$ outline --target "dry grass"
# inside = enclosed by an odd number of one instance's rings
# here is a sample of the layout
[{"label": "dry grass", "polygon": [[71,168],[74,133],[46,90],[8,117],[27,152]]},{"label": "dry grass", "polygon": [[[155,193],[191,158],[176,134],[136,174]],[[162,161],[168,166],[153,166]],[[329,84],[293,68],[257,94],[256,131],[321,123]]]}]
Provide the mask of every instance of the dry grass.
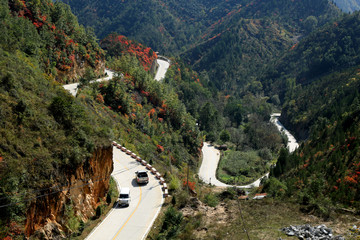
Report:
[{"label": "dry grass", "polygon": [[[293,237],[288,237],[279,230],[290,225],[301,225],[306,224],[317,225],[324,224],[333,229],[334,235],[342,234],[344,237],[349,231],[349,230],[355,223],[358,227],[360,223],[360,219],[350,215],[341,214],[334,214],[331,219],[326,221],[313,215],[302,213],[299,205],[295,205],[291,203],[281,202],[270,199],[265,199],[263,200],[252,200],[240,202],[244,220],[244,225],[239,216],[230,222],[230,220],[226,226],[216,227],[207,230],[209,231],[208,236],[213,235],[213,237],[205,238],[206,239],[248,239],[243,227],[245,226],[251,240],[270,240],[282,238],[283,239],[297,239]],[[228,201],[229,207],[234,214],[236,213],[240,215],[239,207],[236,201]]]},{"label": "dry grass", "polygon": [[[242,200],[239,202],[243,215],[244,223],[241,219],[238,201],[226,199],[218,204],[216,207],[210,207],[195,198],[189,198],[185,207],[180,209],[184,216],[183,229],[178,236],[178,239],[211,239],[248,240],[247,235],[244,230],[244,226],[249,235],[249,239],[254,240],[276,240],[280,238],[284,240],[296,240],[296,237],[288,237],[279,229],[293,225],[300,225],[309,224],[315,226],[324,224],[328,227],[332,228],[335,235],[341,235],[351,240],[359,238],[349,236],[349,229],[354,225],[360,226],[360,216],[350,214],[338,213],[333,213],[328,221],[318,217],[301,211],[301,206],[290,202],[286,202],[269,198],[261,200]],[[148,239],[156,239],[162,224],[164,212],[171,203],[171,198],[167,198],[166,203],[147,238]],[[197,193],[200,200],[202,195],[212,192],[217,194],[226,189],[210,188],[204,187]],[[199,220],[199,224],[195,227],[194,224],[195,218]]]}]

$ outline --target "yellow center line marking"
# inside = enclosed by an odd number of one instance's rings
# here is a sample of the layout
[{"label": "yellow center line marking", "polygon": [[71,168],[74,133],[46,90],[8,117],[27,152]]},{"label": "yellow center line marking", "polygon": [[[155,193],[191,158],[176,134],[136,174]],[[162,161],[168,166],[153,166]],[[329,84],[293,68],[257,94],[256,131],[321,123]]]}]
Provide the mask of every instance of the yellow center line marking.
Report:
[{"label": "yellow center line marking", "polygon": [[[142,193],[141,186],[139,186],[140,190],[140,195],[139,200],[136,207],[132,213],[128,218],[126,221],[119,230],[114,237],[113,240],[116,239],[117,235],[118,236],[125,226],[129,221],[134,214],[137,210],[140,204],[141,200]],[[125,169],[128,170],[129,170],[128,168],[124,166]],[[118,161],[117,159],[116,161],[120,163],[119,159]]]}]

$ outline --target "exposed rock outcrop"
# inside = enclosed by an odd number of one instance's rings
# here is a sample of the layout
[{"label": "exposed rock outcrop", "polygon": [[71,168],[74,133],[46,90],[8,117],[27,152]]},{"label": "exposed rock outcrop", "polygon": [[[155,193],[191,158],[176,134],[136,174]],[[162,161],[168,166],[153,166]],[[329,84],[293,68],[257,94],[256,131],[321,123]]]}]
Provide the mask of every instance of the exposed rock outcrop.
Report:
[{"label": "exposed rock outcrop", "polygon": [[[87,67],[88,68],[92,68],[96,76],[101,76],[104,74],[105,68],[105,63],[104,59],[101,59],[97,61],[94,67],[89,64],[86,60],[78,55],[77,55],[75,59],[73,67],[68,70],[62,70],[58,69],[56,79],[57,77],[57,81],[64,83],[69,83],[78,82],[85,75]],[[65,81],[66,78],[66,82]]]},{"label": "exposed rock outcrop", "polygon": [[282,231],[286,233],[289,236],[294,236],[298,237],[298,239],[321,240],[342,240],[346,239],[341,236],[334,236],[331,228],[328,228],[324,225],[320,225],[316,227],[313,227],[308,224],[304,225],[287,227],[282,229]]},{"label": "exposed rock outcrop", "polygon": [[73,208],[75,215],[81,218],[84,222],[94,215],[96,207],[99,205],[101,200],[105,200],[106,194],[109,188],[109,184],[110,176],[113,170],[112,151],[112,146],[96,149],[92,156],[76,169],[63,174],[67,182],[62,186],[55,186],[51,189],[38,194],[45,196],[38,198],[32,202],[27,212],[27,218],[25,228],[26,235],[29,236],[36,232],[41,235],[46,239],[57,239],[63,235],[65,220],[64,216],[66,212],[65,208],[66,204],[72,203]]}]

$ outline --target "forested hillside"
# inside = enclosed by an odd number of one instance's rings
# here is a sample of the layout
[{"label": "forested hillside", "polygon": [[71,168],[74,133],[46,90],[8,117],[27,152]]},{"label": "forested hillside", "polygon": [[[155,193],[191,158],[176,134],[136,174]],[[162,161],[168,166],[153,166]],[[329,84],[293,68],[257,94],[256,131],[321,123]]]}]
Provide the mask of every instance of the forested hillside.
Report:
[{"label": "forested hillside", "polygon": [[209,26],[232,10],[234,6],[238,5],[237,1],[216,2],[212,1],[192,1],[178,0],[164,1],[152,0],[144,2],[136,1],[95,1],[73,0],[64,0],[64,2],[69,4],[74,12],[79,18],[80,23],[94,28],[96,34],[99,38],[103,38],[109,34],[115,32],[140,42],[163,54],[174,54],[187,46],[192,42],[200,37],[205,30]]},{"label": "forested hillside", "polygon": [[179,54],[199,72],[206,71],[211,81],[210,86],[215,88],[233,93],[250,82],[270,60],[279,57],[284,50],[290,48],[299,38],[325,23],[329,20],[338,16],[340,12],[334,5],[325,0],[317,1],[252,1],[248,0],[236,1],[222,1],[218,2],[210,1],[150,1],[146,3],[129,1],[119,2],[66,0],[79,17],[81,23],[94,28],[97,35],[103,37],[114,31],[148,45],[164,54],[177,55]]},{"label": "forested hillside", "polygon": [[286,187],[286,195],[296,197],[300,202],[308,205],[309,209],[314,209],[328,216],[331,211],[331,207],[334,202],[357,208],[360,199],[358,182],[359,178],[359,144],[360,115],[359,92],[360,87],[359,36],[359,12],[347,15],[312,34],[302,41],[280,60],[276,63],[275,68],[269,67],[271,74],[267,75],[265,85],[271,94],[279,94],[283,102],[281,121],[287,126],[301,139],[307,140],[292,156],[283,151],[274,170],[274,176],[278,177],[285,185],[273,182],[270,186]]},{"label": "forested hillside", "polygon": [[[36,238],[65,238],[80,235],[90,219],[97,218],[96,214],[110,204],[115,193],[115,185],[109,179],[113,168],[110,139],[116,140],[133,151],[148,159],[160,169],[171,163],[173,171],[183,168],[184,160],[196,167],[202,141],[194,120],[173,91],[164,85],[155,81],[149,71],[157,55],[153,50],[138,43],[128,40],[123,36],[110,36],[102,42],[109,53],[109,66],[118,72],[117,77],[108,83],[89,84],[90,77],[96,77],[95,72],[105,68],[104,55],[93,35],[86,33],[83,27],[79,25],[67,6],[60,2],[53,3],[45,1],[36,2],[2,2],[1,9],[2,30],[7,34],[1,34],[0,51],[0,122],[2,126],[0,132],[0,238],[22,238],[32,236]],[[76,68],[77,60],[85,66],[83,75],[79,74],[81,86],[78,96],[74,98],[56,82],[69,80],[71,69]],[[174,179],[177,183],[182,180],[181,175],[168,175],[169,179]],[[66,62],[70,54],[74,54],[75,62]],[[63,64],[69,64],[69,72],[62,69]],[[53,66],[46,65],[53,60]],[[101,61],[102,67],[97,68]]]},{"label": "forested hillside", "polygon": [[[96,83],[84,88],[84,91],[89,94],[97,101],[106,105],[109,109],[122,115],[131,126],[139,131],[140,135],[144,135],[156,144],[152,145],[146,144],[135,144],[131,140],[127,140],[129,144],[133,143],[132,147],[127,147],[145,157],[158,151],[164,161],[165,155],[170,154],[170,148],[174,163],[180,165],[183,160],[191,158],[194,165],[198,164],[196,158],[200,153],[201,140],[198,129],[195,124],[195,120],[186,110],[185,106],[179,99],[174,90],[169,86],[153,79],[149,69],[156,56],[155,52],[150,48],[140,44],[136,44],[125,37],[112,34],[102,40],[102,44],[109,52],[109,56],[112,56],[107,63],[108,67],[117,73],[117,77],[109,83]],[[126,146],[126,140],[120,135],[121,140]],[[180,151],[181,147],[186,147],[187,151]]]},{"label": "forested hillside", "polygon": [[9,1],[1,0],[1,19],[2,23],[0,27],[1,34],[0,39],[1,47],[10,51],[20,50],[39,61],[41,67],[47,74],[51,74],[60,82],[66,82],[77,81],[84,76],[86,69],[90,70],[97,75],[103,74],[104,68],[104,53],[96,41],[94,34],[78,24],[76,17],[71,12],[69,7],[61,2],[43,1]]},{"label": "forested hillside", "polygon": [[231,94],[233,94],[246,86],[256,92],[256,84],[253,80],[257,77],[262,70],[269,62],[278,58],[288,49],[300,39],[305,36],[318,27],[324,24],[329,20],[338,16],[339,12],[334,6],[326,1],[251,1],[251,3],[241,6],[237,11],[233,11],[212,26],[209,30],[195,45],[195,46],[182,55],[186,59],[189,61],[196,70],[201,71],[206,70],[213,84],[217,89],[224,90]]},{"label": "forested hillside", "polygon": [[[111,121],[97,114],[94,109],[88,108],[83,100],[75,99],[60,86],[54,83],[53,79],[44,73],[35,58],[27,57],[23,52],[7,52],[1,48],[0,100],[0,121],[2,126],[0,132],[0,206],[0,219],[1,223],[0,232],[1,237],[33,234],[36,226],[41,226],[44,218],[50,213],[64,217],[64,224],[68,224],[73,215],[66,217],[52,210],[50,203],[47,208],[43,208],[44,202],[49,201],[58,204],[62,209],[62,198],[68,190],[69,179],[81,165],[89,160],[96,151],[111,146],[108,139],[112,137],[110,129]],[[85,205],[79,208],[86,217],[89,210],[95,206]],[[88,181],[97,177],[85,172],[85,177]],[[64,194],[59,193],[58,188],[63,188]],[[65,232],[74,230],[71,225]],[[106,187],[109,179],[103,179]],[[33,210],[37,211],[36,216],[31,215]],[[68,207],[73,205],[68,202],[64,202]],[[69,212],[65,214],[75,214]]]},{"label": "forested hillside", "polygon": [[108,59],[111,59],[113,57],[117,57],[123,55],[122,54],[135,56],[139,61],[146,71],[152,70],[153,73],[156,67],[156,63],[157,55],[150,47],[146,47],[139,43],[135,41],[130,40],[126,37],[122,35],[118,35],[113,33],[109,35],[101,41],[101,46],[107,53]]},{"label": "forested hillside", "polygon": [[[341,114],[343,113],[334,111],[329,115],[327,108],[335,108],[334,104],[338,104],[338,100],[343,99],[342,92],[345,91],[344,87],[340,90],[340,86],[347,84],[356,68],[360,63],[359,55],[360,51],[359,45],[360,43],[359,32],[360,16],[358,12],[353,14],[345,16],[314,33],[296,45],[282,58],[269,67],[267,72],[262,77],[262,82],[266,93],[273,95],[279,95],[280,100],[284,102],[284,115],[282,119],[286,125],[294,128],[298,128],[299,137],[306,138],[307,129],[314,124],[317,118],[323,116],[331,118],[333,114]],[[303,96],[311,97],[311,101]]]},{"label": "forested hillside", "polygon": [[[22,238],[35,234],[39,237],[46,235],[41,229],[48,222],[48,236],[52,235],[51,231],[62,231],[56,235],[64,236],[77,230],[81,220],[75,216],[75,207],[86,219],[91,217],[98,204],[109,190],[109,176],[112,170],[111,151],[110,143],[112,123],[110,119],[97,114],[95,108],[88,108],[83,100],[75,99],[60,86],[55,80],[62,82],[84,78],[86,71],[101,74],[104,69],[104,55],[93,35],[86,32],[84,28],[78,25],[76,18],[70,11],[69,7],[59,2],[45,1],[1,1],[0,10],[1,25],[0,46],[0,123],[0,206],[0,238]],[[90,182],[96,183],[86,191],[77,192],[78,189],[70,187],[80,183],[85,186]],[[96,161],[102,162],[103,170],[92,168]],[[76,193],[79,200],[76,204],[70,200]],[[91,199],[91,203],[83,204],[85,198]],[[50,222],[45,219],[53,218]],[[56,218],[61,220],[58,224]],[[103,156],[100,160],[99,155]]]}]

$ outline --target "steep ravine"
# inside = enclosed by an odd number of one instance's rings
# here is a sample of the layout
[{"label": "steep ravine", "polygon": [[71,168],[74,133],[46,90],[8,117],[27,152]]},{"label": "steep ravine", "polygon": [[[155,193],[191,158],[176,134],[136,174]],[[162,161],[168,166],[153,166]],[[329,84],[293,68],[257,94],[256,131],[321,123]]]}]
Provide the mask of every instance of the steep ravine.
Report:
[{"label": "steep ravine", "polygon": [[63,235],[65,237],[63,232],[64,226],[65,205],[72,201],[73,208],[76,216],[80,216],[84,222],[94,215],[96,207],[99,205],[101,200],[105,200],[106,194],[109,188],[110,175],[113,170],[112,151],[112,146],[96,149],[92,156],[81,165],[73,171],[69,171],[64,174],[66,185],[42,192],[43,197],[37,198],[31,205],[26,214],[26,223],[25,230],[26,236],[36,235],[46,239],[55,239],[55,236]]}]

